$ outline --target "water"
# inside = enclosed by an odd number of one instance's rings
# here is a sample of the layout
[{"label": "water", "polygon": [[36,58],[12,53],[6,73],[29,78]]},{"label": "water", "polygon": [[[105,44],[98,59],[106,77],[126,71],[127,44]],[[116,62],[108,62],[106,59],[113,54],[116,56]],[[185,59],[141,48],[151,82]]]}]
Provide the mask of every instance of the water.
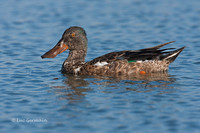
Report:
[{"label": "water", "polygon": [[[200,1],[196,0],[189,1],[185,0],[168,0],[164,1],[150,0],[143,1],[135,0],[95,1],[87,0],[83,1],[79,0],[74,1],[64,0],[57,1],[53,0],[46,1],[36,0],[32,1],[18,0],[9,0],[1,3],[0,8],[0,51],[1,55],[0,62],[0,89],[0,132],[4,133],[13,132],[31,132],[35,133],[58,132],[110,132],[150,132],[155,133],[176,132],[185,133],[190,132],[194,133],[200,132],[200,96],[199,89],[200,83],[199,68],[200,60],[200,25]],[[89,43],[88,54],[86,60],[90,60],[98,56],[114,51],[145,48],[166,42],[175,40],[177,41],[169,46],[178,48],[186,45],[187,47],[170,66],[169,72],[164,74],[142,76],[138,77],[103,77],[83,76],[63,75],[60,71],[61,65],[69,53],[65,52],[54,59],[47,59],[43,60],[39,57],[56,44],[65,29],[73,25],[83,26],[87,32]]]}]

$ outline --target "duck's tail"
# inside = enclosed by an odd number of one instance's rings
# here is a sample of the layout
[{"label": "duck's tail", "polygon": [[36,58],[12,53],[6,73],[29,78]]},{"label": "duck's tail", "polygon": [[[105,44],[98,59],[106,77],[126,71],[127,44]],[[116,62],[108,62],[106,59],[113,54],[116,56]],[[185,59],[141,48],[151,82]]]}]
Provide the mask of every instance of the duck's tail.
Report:
[{"label": "duck's tail", "polygon": [[161,60],[165,60],[169,62],[170,63],[172,63],[176,58],[183,50],[185,47],[182,47],[182,48],[169,52],[165,55],[164,54],[161,58]]}]

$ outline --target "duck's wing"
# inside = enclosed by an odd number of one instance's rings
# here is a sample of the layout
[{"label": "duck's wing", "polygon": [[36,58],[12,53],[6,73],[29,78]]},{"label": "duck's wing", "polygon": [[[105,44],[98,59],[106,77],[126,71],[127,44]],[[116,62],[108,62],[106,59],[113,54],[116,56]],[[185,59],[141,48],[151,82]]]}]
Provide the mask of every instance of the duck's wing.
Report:
[{"label": "duck's wing", "polygon": [[105,55],[98,57],[87,63],[91,65],[96,65],[100,66],[107,65],[107,64],[121,60],[126,60],[129,62],[133,62],[149,60],[162,60],[164,59],[173,60],[169,62],[172,62],[185,47],[172,51],[168,51],[176,48],[159,49],[160,48],[170,43],[175,42],[173,41],[171,42],[170,42],[162,44],[149,48],[142,49],[134,51],[130,50],[126,51],[115,52],[109,53]]}]

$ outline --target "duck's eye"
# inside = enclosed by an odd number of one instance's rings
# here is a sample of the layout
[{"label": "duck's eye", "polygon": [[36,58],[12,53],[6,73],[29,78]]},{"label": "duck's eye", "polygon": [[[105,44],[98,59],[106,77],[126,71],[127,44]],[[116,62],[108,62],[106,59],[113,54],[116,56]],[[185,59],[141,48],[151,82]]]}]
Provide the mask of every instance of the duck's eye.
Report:
[{"label": "duck's eye", "polygon": [[74,33],[72,33],[71,36],[74,37],[77,35]]}]

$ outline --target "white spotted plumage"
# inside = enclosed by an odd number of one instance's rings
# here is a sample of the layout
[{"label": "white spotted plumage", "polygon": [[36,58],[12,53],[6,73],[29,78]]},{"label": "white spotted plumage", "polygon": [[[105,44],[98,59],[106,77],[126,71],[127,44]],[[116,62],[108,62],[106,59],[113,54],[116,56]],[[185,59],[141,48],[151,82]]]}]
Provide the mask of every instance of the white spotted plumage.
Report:
[{"label": "white spotted plumage", "polygon": [[108,64],[105,60],[104,62],[98,62],[93,65],[95,66],[100,66],[101,67]]}]

